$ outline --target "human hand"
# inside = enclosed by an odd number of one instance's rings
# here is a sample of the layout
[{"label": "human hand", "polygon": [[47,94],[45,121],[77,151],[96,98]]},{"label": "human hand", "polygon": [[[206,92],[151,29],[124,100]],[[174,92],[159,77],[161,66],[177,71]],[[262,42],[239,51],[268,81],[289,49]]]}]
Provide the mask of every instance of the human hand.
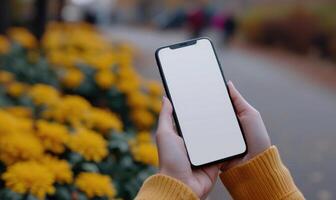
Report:
[{"label": "human hand", "polygon": [[187,185],[201,198],[205,198],[210,191],[212,187],[215,183],[218,175],[219,169],[219,165],[212,165],[195,169],[192,169],[188,158],[183,139],[177,134],[173,126],[172,113],[173,108],[169,100],[164,96],[163,101],[162,109],[160,114],[157,132],[156,137],[158,147],[160,168],[159,173],[172,177],[181,181]]},{"label": "human hand", "polygon": [[262,119],[260,113],[245,100],[234,86],[230,80],[228,84],[229,91],[241,125],[244,132],[247,144],[248,150],[247,154],[243,157],[237,158],[232,160],[226,161],[221,165],[221,171],[225,171],[232,167],[242,164],[248,161],[254,157],[261,153],[271,146],[271,142],[264,124]]}]

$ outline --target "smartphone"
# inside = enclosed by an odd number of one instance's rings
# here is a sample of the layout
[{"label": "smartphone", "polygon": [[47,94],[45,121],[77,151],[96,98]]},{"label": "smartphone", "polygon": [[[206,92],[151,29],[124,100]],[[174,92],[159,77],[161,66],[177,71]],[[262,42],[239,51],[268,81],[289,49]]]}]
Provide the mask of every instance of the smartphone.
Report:
[{"label": "smartphone", "polygon": [[247,151],[247,147],[243,132],[230,96],[224,76],[212,42],[207,38],[199,38],[159,48],[155,53],[155,56],[166,93],[172,104],[174,110],[173,115],[177,131],[184,140],[185,145],[191,165],[195,167],[222,161],[231,158],[244,155]]}]

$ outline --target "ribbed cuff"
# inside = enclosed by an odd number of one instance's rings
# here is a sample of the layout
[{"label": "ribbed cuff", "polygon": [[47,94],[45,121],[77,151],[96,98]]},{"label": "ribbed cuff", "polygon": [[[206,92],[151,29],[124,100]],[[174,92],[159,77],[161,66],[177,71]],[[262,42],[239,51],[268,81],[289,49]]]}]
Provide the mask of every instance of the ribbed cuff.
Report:
[{"label": "ribbed cuff", "polygon": [[135,199],[138,200],[167,200],[171,199],[182,200],[197,200],[199,199],[188,186],[181,182],[171,177],[159,174],[158,175],[154,175],[148,178],[144,183]]},{"label": "ribbed cuff", "polygon": [[223,183],[229,191],[233,199],[256,199],[260,200],[267,199],[305,199],[296,186],[288,170],[282,162],[276,147],[273,146],[268,149],[245,164],[233,168],[221,174],[220,176]]}]

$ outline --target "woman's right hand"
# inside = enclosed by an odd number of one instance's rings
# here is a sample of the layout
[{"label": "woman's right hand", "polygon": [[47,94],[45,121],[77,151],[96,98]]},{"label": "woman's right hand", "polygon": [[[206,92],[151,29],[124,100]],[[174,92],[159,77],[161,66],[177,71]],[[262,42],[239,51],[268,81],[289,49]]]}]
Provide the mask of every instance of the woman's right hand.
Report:
[{"label": "woman's right hand", "polygon": [[271,142],[264,124],[262,119],[260,113],[245,100],[238,91],[235,87],[231,81],[229,81],[228,84],[229,91],[241,125],[244,132],[248,150],[247,154],[243,157],[238,158],[224,162],[221,166],[221,170],[225,171],[235,166],[245,163],[254,157],[261,153],[267,149],[271,146]]}]

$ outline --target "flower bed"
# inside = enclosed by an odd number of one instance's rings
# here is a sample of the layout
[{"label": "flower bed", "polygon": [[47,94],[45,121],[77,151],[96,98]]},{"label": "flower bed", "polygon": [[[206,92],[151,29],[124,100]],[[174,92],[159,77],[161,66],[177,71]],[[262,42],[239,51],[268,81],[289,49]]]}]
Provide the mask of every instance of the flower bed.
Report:
[{"label": "flower bed", "polygon": [[334,12],[336,8],[335,4],[326,5],[300,6],[294,7],[289,6],[257,7],[252,9],[247,12],[240,18],[241,26],[241,31],[248,41],[255,43],[266,45],[280,46],[293,51],[301,53],[307,53],[312,51],[317,52],[322,56],[328,57],[336,60],[336,13]]},{"label": "flower bed", "polygon": [[21,28],[10,29],[8,37],[0,36],[0,177],[0,199],[112,199],[116,198],[133,199],[144,179],[156,171],[158,160],[156,147],[150,133],[160,108],[161,87],[155,82],[143,80],[133,69],[131,48],[125,44],[111,45],[92,27],[84,24],[51,24],[48,29],[40,45],[29,32]]}]

